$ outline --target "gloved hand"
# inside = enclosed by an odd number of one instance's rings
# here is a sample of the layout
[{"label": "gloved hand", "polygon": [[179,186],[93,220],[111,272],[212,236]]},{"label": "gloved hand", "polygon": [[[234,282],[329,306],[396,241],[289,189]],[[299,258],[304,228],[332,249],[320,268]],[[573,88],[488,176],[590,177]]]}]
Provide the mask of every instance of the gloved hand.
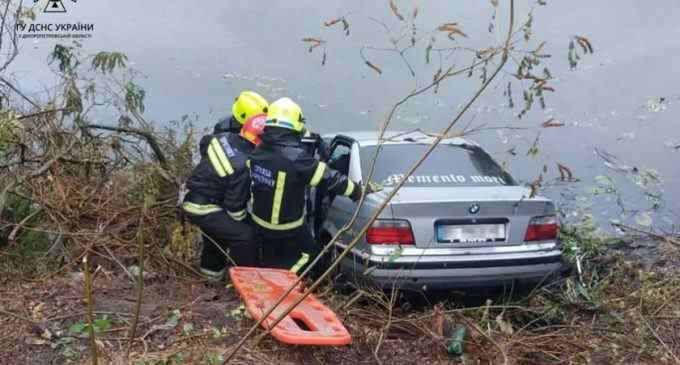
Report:
[{"label": "gloved hand", "polygon": [[362,194],[362,189],[363,189],[366,195],[381,191],[383,187],[378,184],[371,182],[370,181],[366,187],[364,187],[358,183],[355,183],[355,188],[350,197],[354,202],[360,200]]},{"label": "gloved hand", "polygon": [[370,194],[382,191],[383,190],[383,186],[377,183],[371,182],[369,182],[367,187],[366,192],[367,195]]},{"label": "gloved hand", "polygon": [[356,202],[360,200],[362,193],[362,185],[356,182],[354,182],[354,188],[350,196],[348,197],[354,202]]},{"label": "gloved hand", "polygon": [[330,158],[329,154],[328,147],[323,139],[320,134],[316,133],[312,133],[312,136],[315,140],[315,146],[316,150],[319,155],[319,156],[322,161],[326,161]]}]

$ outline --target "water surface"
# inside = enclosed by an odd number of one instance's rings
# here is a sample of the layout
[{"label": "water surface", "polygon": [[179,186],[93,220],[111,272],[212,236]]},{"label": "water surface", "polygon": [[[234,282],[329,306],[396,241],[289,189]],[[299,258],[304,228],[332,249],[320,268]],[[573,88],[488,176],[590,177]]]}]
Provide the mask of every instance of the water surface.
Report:
[{"label": "water surface", "polygon": [[[586,212],[592,212],[604,227],[611,218],[645,223],[647,210],[654,225],[669,228],[677,219],[680,184],[680,131],[677,112],[680,101],[680,74],[676,68],[680,61],[680,2],[663,0],[651,3],[631,0],[581,1],[549,1],[548,6],[535,6],[534,37],[546,40],[557,92],[548,96],[548,109],[533,111],[520,120],[516,112],[507,108],[503,90],[510,76],[503,73],[490,91],[476,104],[463,123],[519,127],[527,130],[491,130],[469,137],[481,143],[521,181],[532,181],[547,166],[545,194],[559,201],[571,219],[578,219]],[[322,133],[354,129],[375,129],[391,105],[412,88],[415,82],[425,83],[436,72],[437,63],[426,65],[423,52],[407,55],[417,72],[415,81],[393,54],[373,54],[370,59],[383,69],[382,76],[365,67],[358,51],[363,43],[379,47],[390,45],[382,28],[366,18],[372,16],[392,26],[398,24],[385,1],[205,1],[197,2],[84,0],[74,3],[66,0],[67,14],[38,14],[37,22],[79,22],[96,24],[93,38],[83,41],[84,51],[118,50],[126,53],[134,67],[146,76],[141,82],[147,91],[147,117],[162,123],[188,115],[197,115],[201,127],[207,127],[229,111],[231,100],[242,89],[255,89],[271,99],[286,95],[300,101],[311,128]],[[438,94],[428,93],[405,105],[396,116],[394,128],[440,130],[480,82],[475,74],[474,83],[460,78],[442,86]],[[487,1],[456,2],[435,0],[421,3],[416,24],[426,30],[446,22],[460,22],[473,45],[487,45],[499,38],[486,32],[492,7]],[[55,78],[45,62],[55,40],[25,40],[12,72],[35,98],[44,98]],[[576,70],[570,72],[566,55],[570,35],[586,35],[593,43],[596,53],[583,59]],[[308,53],[301,39],[312,35],[328,41],[326,66],[321,66],[321,52]],[[595,147],[616,156],[624,166],[637,168],[638,173],[622,172],[607,167],[594,151]],[[326,29],[322,22],[350,12],[350,36],[346,38],[339,28]],[[571,168],[579,183],[555,183],[558,162]],[[609,176],[621,198],[619,204],[614,193],[591,196],[610,183],[602,176]],[[657,172],[661,181],[643,184],[640,173],[650,168]],[[545,129],[539,126],[551,117],[565,123],[565,127]],[[518,19],[522,21],[533,2],[519,1]],[[527,151],[540,132],[538,157],[527,156]],[[410,14],[411,1],[397,1],[403,13]],[[659,209],[651,209],[656,201],[654,195],[663,200]],[[503,18],[496,29],[506,26]],[[460,65],[470,62],[461,58]]]}]

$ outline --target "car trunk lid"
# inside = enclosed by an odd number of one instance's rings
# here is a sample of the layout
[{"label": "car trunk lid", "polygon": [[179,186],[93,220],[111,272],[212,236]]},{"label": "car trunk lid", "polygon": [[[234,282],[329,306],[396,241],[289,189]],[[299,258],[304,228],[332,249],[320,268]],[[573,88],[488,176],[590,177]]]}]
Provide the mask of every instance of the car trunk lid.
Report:
[{"label": "car trunk lid", "polygon": [[[435,247],[486,247],[490,245],[515,245],[524,243],[524,237],[529,220],[536,216],[554,214],[554,207],[550,200],[540,197],[529,198],[531,190],[518,186],[498,186],[484,187],[403,187],[389,204],[393,219],[408,219],[414,231],[416,246],[420,248]],[[385,191],[381,193],[384,199],[389,191]]]}]

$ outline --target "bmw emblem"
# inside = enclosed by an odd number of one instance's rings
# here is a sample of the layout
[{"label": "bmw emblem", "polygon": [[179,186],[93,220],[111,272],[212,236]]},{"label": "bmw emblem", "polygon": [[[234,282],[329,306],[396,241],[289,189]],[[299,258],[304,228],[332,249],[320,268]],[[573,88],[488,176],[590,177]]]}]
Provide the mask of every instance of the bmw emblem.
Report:
[{"label": "bmw emblem", "polygon": [[468,210],[469,213],[475,215],[473,214],[478,214],[480,210],[480,206],[476,203],[475,203],[471,205]]}]

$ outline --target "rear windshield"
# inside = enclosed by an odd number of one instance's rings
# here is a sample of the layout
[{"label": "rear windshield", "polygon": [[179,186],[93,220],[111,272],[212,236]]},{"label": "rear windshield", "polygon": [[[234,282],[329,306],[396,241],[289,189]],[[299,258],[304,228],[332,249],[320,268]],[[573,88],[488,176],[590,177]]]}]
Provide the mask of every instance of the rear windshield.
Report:
[{"label": "rear windshield", "polygon": [[[477,186],[516,185],[515,181],[485,152],[481,148],[470,145],[460,145],[440,144],[411,176],[406,181],[405,186]],[[427,144],[406,144],[384,145],[377,159],[374,175],[371,181],[378,182],[387,187],[396,185],[402,178],[411,165],[421,158],[428,146]],[[372,160],[376,150],[376,146],[361,148],[362,175],[366,178],[370,170]]]}]

